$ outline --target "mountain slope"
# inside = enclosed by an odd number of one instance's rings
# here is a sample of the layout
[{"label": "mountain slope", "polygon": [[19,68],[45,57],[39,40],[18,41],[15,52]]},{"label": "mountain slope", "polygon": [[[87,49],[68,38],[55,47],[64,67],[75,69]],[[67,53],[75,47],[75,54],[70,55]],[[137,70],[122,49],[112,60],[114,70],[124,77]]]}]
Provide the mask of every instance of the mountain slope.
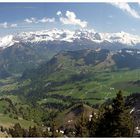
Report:
[{"label": "mountain slope", "polygon": [[[67,76],[71,73],[80,74],[80,72],[85,72],[89,70],[87,69],[91,69],[90,68],[95,66],[101,62],[105,61],[109,53],[109,51],[107,50],[98,50],[100,51],[92,50],[80,50],[76,51],[73,51],[61,52],[54,56],[51,60],[46,63],[45,63],[40,66],[35,70],[34,70],[36,74],[40,77],[50,76],[50,74],[57,74],[58,72],[60,75],[62,71],[63,75],[65,72],[65,77],[67,73],[68,74]],[[35,73],[30,71],[28,75],[28,71],[27,71],[23,74],[23,78],[27,77],[34,77],[34,74],[33,76],[31,75]]]},{"label": "mountain slope", "polygon": [[[137,73],[139,72],[140,64],[140,57],[139,50],[125,49],[118,51],[111,51],[103,49],[91,50],[90,48],[85,50],[69,51],[65,52],[61,52],[56,55],[49,61],[40,65],[38,68],[26,71],[22,74],[21,80],[30,80],[31,82],[25,87],[21,90],[27,99],[34,101],[39,101],[44,103],[45,102],[48,107],[51,100],[54,102],[52,106],[56,106],[57,100],[59,104],[60,99],[62,104],[69,104],[69,102],[65,100],[65,97],[72,97],[77,100],[83,100],[88,101],[93,104],[96,104],[96,102],[102,102],[108,98],[115,96],[115,91],[121,88],[115,85],[124,81],[130,81],[138,79]],[[129,91],[126,91],[125,94],[129,94]],[[131,60],[132,58],[133,62]]]},{"label": "mountain slope", "polygon": [[[32,46],[22,43],[18,43],[13,45],[12,46],[7,48],[0,52],[0,71],[3,72],[1,75],[3,75],[4,77],[4,73],[7,73],[15,74],[20,73],[20,74],[26,69],[34,68],[36,67],[44,61],[48,60],[51,55],[50,53],[50,56],[45,53],[46,51],[46,49],[42,47],[42,49],[40,46],[39,50],[36,46],[36,48],[33,48]],[[5,75],[5,78],[7,76],[9,75]],[[49,51],[48,52],[49,54]]]},{"label": "mountain slope", "polygon": [[2,38],[0,38],[0,72],[4,74],[2,75],[8,76],[8,74],[6,75],[5,73],[13,74],[18,73],[22,74],[21,73],[26,69],[36,68],[38,65],[50,59],[56,54],[62,51],[73,51],[85,49],[96,49],[101,48],[99,49],[119,50],[123,48],[139,48],[140,44],[140,37],[123,32],[117,33],[96,33],[95,31],[91,30],[74,30],[76,31],[64,30],[53,29],[51,30],[40,31],[32,32],[25,32],[14,35],[9,35]]},{"label": "mountain slope", "polygon": [[111,51],[103,49],[97,49],[95,50],[88,49],[84,50],[70,51],[65,52],[61,52],[56,55],[49,61],[48,62],[41,65],[35,70],[27,75],[28,71],[26,71],[23,75],[23,77],[31,77],[34,72],[40,76],[50,76],[50,74],[58,73],[60,73],[65,71],[70,72],[65,74],[70,74],[71,72],[76,74],[80,74],[80,72],[86,73],[87,72],[91,70],[95,70],[101,68],[103,68],[99,70],[107,69],[108,68],[114,70],[117,68],[118,69],[135,69],[140,68],[140,51],[135,49],[124,49],[117,51]]},{"label": "mountain slope", "polygon": [[67,30],[50,29],[50,30],[39,31],[33,32],[25,32],[14,35],[9,35],[2,38],[0,38],[0,48],[4,48],[9,47],[14,44],[17,43],[21,42],[26,43],[33,43],[31,44],[38,43],[46,43],[53,42],[53,44],[63,42],[75,43],[77,42],[83,44],[98,44],[106,42],[113,43],[119,43],[123,45],[131,46],[135,46],[139,44],[140,44],[140,37],[138,36],[123,32],[115,33],[98,33],[91,29],[92,30],[85,29],[81,30],[77,30],[73,31]]}]

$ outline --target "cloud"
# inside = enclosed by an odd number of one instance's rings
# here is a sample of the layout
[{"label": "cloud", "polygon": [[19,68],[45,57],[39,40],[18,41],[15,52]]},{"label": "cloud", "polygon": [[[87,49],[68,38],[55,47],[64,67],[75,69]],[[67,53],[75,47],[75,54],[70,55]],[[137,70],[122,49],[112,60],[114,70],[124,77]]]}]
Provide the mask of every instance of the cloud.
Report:
[{"label": "cloud", "polygon": [[[69,25],[67,24],[72,25],[77,25],[83,28],[84,28],[85,26],[86,28],[88,23],[86,21],[82,21],[79,19],[77,19],[75,13],[70,11],[66,11],[66,12],[65,16],[67,17],[62,17],[61,15],[60,19],[60,23],[61,21],[64,25],[65,24]],[[57,11],[57,13],[58,13],[58,12]]]},{"label": "cloud", "polygon": [[24,21],[27,23],[36,23],[36,21],[37,23],[36,18],[32,17],[30,18],[26,18]]},{"label": "cloud", "polygon": [[32,17],[30,18],[26,18],[24,21],[29,24],[34,23],[48,23],[49,22],[50,23],[55,22],[55,18],[47,18],[45,17],[41,19],[37,19],[37,18]]},{"label": "cloud", "polygon": [[0,23],[0,27],[3,28],[7,29],[8,28],[16,28],[17,26],[17,24],[9,24],[6,22],[2,23]]},{"label": "cloud", "polygon": [[135,18],[139,19],[140,17],[140,16],[136,10],[132,8],[131,8],[129,4],[124,2],[115,2],[110,4],[112,4],[112,5],[118,8],[127,13]]},{"label": "cloud", "polygon": [[56,15],[61,16],[62,14],[62,12],[61,11],[57,11]]},{"label": "cloud", "polygon": [[17,24],[11,24],[12,29],[13,28],[17,27]]},{"label": "cloud", "polygon": [[45,23],[49,22],[50,23],[55,22],[55,18],[45,18],[47,17],[43,18],[40,20],[38,20],[38,22]]},{"label": "cloud", "polygon": [[8,28],[8,23],[6,22],[2,23],[1,22],[0,26],[4,28]]}]

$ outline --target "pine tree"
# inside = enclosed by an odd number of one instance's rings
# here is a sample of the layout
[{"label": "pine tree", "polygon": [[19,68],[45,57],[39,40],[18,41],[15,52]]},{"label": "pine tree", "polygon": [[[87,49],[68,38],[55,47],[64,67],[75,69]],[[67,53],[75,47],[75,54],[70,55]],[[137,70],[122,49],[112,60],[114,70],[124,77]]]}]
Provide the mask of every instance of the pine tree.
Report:
[{"label": "pine tree", "polygon": [[23,137],[23,130],[20,125],[19,123],[18,123],[14,125],[13,129],[10,129],[10,134],[11,132],[12,137]]},{"label": "pine tree", "polygon": [[99,115],[99,117],[97,121],[97,126],[94,134],[95,134],[96,137],[109,137],[113,135],[111,133],[112,129],[111,131],[112,127],[112,120],[115,118],[112,118],[112,108],[111,110],[110,106],[105,106],[104,109],[105,110],[101,109],[100,112],[102,110],[102,111]]},{"label": "pine tree", "polygon": [[122,93],[123,92],[119,91],[116,96],[117,97],[113,99],[112,108],[113,106],[113,112],[117,115],[121,113],[125,110],[125,103],[124,99],[122,95]]},{"label": "pine tree", "polygon": [[50,137],[48,130],[47,128],[43,133],[43,137]]},{"label": "pine tree", "polygon": [[97,125],[98,125],[95,134],[98,137],[129,137],[133,135],[133,120],[131,116],[130,115],[129,111],[125,106],[125,102],[121,92],[120,90],[117,94],[116,98],[114,98],[111,104],[112,105],[105,105],[104,110],[99,117]]},{"label": "pine tree", "polygon": [[119,137],[131,137],[133,134],[133,130],[134,126],[133,125],[134,123],[133,118],[130,114],[128,109],[126,108],[124,99],[122,95],[122,93],[123,92],[119,91],[116,97],[113,101],[112,108],[113,106],[113,110],[112,114],[114,119],[115,117],[114,124],[114,136]]},{"label": "pine tree", "polygon": [[32,128],[30,126],[29,131],[29,137],[42,137],[42,130],[35,126]]},{"label": "pine tree", "polygon": [[75,136],[78,137],[89,137],[88,123],[88,121],[85,117],[83,112],[79,120],[76,122],[75,127]]},{"label": "pine tree", "polygon": [[56,122],[53,120],[51,129],[52,133],[52,137],[58,137],[58,135],[56,131],[57,129]]}]

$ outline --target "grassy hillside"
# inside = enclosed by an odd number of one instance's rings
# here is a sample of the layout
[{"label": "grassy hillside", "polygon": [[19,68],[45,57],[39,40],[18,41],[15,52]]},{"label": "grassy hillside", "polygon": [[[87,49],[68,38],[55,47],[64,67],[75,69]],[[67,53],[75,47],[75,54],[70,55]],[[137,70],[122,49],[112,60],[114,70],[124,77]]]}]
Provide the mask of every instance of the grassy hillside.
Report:
[{"label": "grassy hillside", "polygon": [[[0,100],[0,118],[6,126],[11,126],[13,123],[20,122],[22,126],[27,127],[31,125],[40,124],[45,124],[50,125],[50,123],[55,117],[60,126],[62,123],[65,127],[69,121],[77,119],[77,118],[81,112],[86,112],[85,114],[89,115],[94,110],[90,107],[103,103],[107,100],[114,97],[119,90],[123,90],[123,95],[126,96],[134,92],[139,92],[140,69],[138,61],[140,57],[139,55],[133,56],[125,51],[115,53],[107,50],[91,50],[87,49],[89,50],[85,50],[62,52],[56,55],[49,61],[42,64],[37,68],[32,70],[26,70],[21,77],[17,75],[2,79],[0,79],[0,97],[4,99],[7,98],[11,101]],[[134,64],[130,63],[126,63],[132,56],[136,63],[136,68],[134,68]],[[122,68],[122,63],[118,63],[121,61],[122,58],[125,64]],[[82,107],[79,105],[82,103],[87,104]],[[125,59],[121,56],[126,55]]]},{"label": "grassy hillside", "polygon": [[[140,58],[140,56],[135,49],[133,52],[135,55],[126,52],[129,50],[123,50],[120,52],[111,52],[107,50],[94,50],[86,49],[88,50],[70,51],[66,52],[62,52],[56,55],[49,61],[39,66],[38,68],[31,71],[27,71],[23,73],[22,78],[23,81],[31,81],[26,85],[21,87],[19,93],[22,91],[22,94],[28,99],[37,102],[42,106],[51,109],[57,109],[64,110],[62,109],[68,107],[74,102],[79,102],[82,100],[92,105],[102,103],[109,98],[114,97],[116,92],[121,89],[123,91],[124,95],[128,95],[132,92],[138,92],[140,88],[133,85],[135,84],[128,85],[124,83],[129,82],[134,82],[139,80],[140,67],[138,61]],[[131,59],[136,60],[136,63],[134,65],[130,60]],[[121,60],[123,60],[124,68],[122,64]],[[123,82],[126,86],[121,86]],[[133,66],[136,65],[136,68]]]}]

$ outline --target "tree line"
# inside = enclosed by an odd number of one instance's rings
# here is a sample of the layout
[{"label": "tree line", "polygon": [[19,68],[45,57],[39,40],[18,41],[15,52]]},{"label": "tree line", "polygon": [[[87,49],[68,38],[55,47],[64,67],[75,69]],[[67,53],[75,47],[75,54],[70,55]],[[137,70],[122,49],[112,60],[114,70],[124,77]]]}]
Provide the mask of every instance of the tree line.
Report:
[{"label": "tree line", "polygon": [[134,119],[132,115],[130,113],[130,109],[127,105],[126,107],[124,96],[123,98],[122,93],[121,91],[117,93],[115,98],[110,103],[101,105],[96,113],[94,111],[92,114],[90,118],[89,117],[85,117],[84,111],[76,122],[73,128],[65,128],[64,133],[60,133],[60,130],[58,129],[57,122],[54,121],[53,120],[49,131],[45,126],[40,127],[38,126],[30,127],[29,129],[25,129],[20,126],[20,124],[15,124],[13,128],[7,129],[7,133],[13,137],[133,137],[134,131]]}]

